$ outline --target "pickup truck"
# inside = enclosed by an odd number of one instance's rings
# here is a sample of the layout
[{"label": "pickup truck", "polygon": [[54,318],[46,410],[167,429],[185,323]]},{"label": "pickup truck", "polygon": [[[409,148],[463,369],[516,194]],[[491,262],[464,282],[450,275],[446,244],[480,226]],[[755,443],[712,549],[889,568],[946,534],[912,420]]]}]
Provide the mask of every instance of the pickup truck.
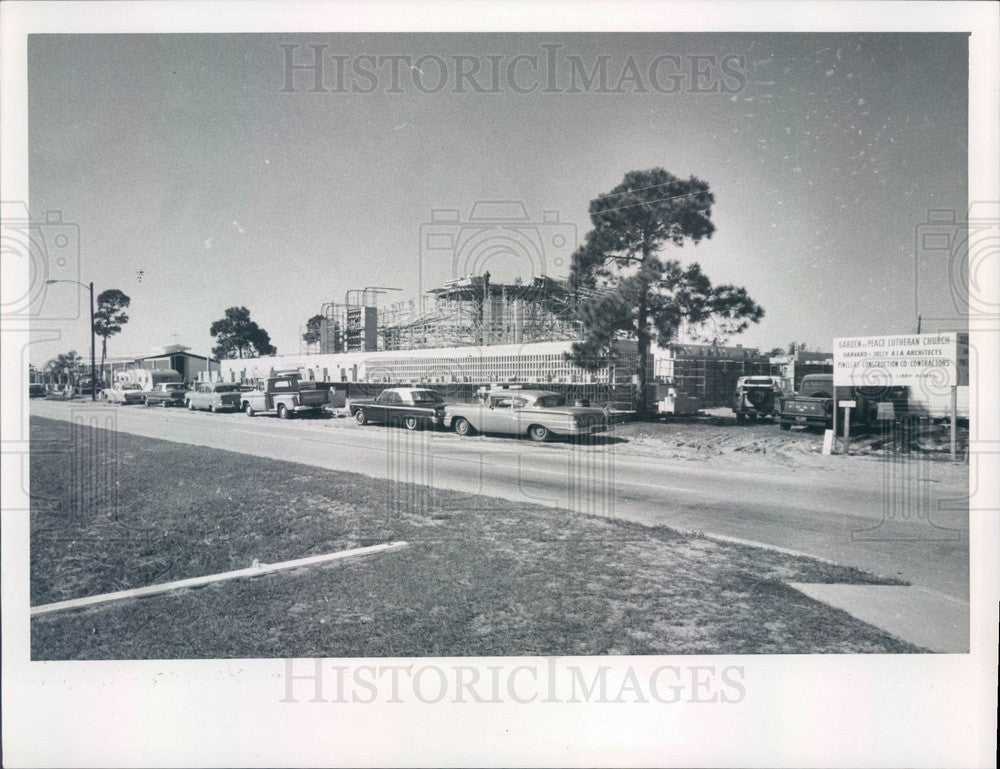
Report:
[{"label": "pickup truck", "polygon": [[[789,430],[793,424],[827,428],[833,427],[833,398],[834,390],[832,374],[817,374],[804,377],[796,394],[783,399],[778,421],[782,430]],[[879,402],[893,404],[897,413],[906,410],[906,388],[837,387],[837,401],[854,400],[856,404],[851,413],[852,424],[862,428],[870,428],[877,420]],[[843,429],[843,410],[838,417],[838,431]]]},{"label": "pickup truck", "polygon": [[285,419],[297,414],[308,414],[317,415],[321,413],[326,405],[328,398],[326,391],[314,387],[293,374],[268,378],[260,381],[253,390],[241,394],[241,409],[250,417],[260,414],[276,414],[280,418]]},{"label": "pickup truck", "polygon": [[609,417],[601,408],[568,406],[565,396],[552,391],[516,389],[512,387],[481,388],[475,403],[447,405],[445,412],[445,427],[451,427],[461,437],[481,432],[527,436],[534,441],[543,442],[555,435],[582,437],[608,430]]},{"label": "pickup truck", "polygon": [[378,423],[390,425],[402,425],[411,431],[423,427],[438,428],[444,423],[445,404],[441,394],[425,388],[399,387],[384,390],[373,400],[353,400],[350,405],[351,414],[359,425]]}]

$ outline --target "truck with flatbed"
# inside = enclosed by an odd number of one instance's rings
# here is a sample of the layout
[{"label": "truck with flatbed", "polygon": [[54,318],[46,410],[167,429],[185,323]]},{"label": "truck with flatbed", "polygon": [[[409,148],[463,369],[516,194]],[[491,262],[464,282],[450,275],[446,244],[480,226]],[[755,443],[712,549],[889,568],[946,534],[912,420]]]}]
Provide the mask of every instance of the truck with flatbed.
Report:
[{"label": "truck with flatbed", "polygon": [[241,408],[250,418],[259,414],[274,414],[283,419],[298,415],[318,415],[322,413],[328,401],[327,392],[316,387],[310,382],[304,381],[297,375],[286,374],[259,380],[253,389],[241,394]]}]

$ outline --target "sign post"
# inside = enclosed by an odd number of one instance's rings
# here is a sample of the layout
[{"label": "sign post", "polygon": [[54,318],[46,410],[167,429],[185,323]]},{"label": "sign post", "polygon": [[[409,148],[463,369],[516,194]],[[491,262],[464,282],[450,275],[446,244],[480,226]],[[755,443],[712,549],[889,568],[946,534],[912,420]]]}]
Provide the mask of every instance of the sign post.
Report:
[{"label": "sign post", "polygon": [[844,431],[845,435],[844,450],[844,454],[849,454],[850,446],[850,423],[851,409],[856,407],[857,403],[855,400],[842,401],[840,405],[845,409],[845,420]]},{"label": "sign post", "polygon": [[[920,332],[913,334],[867,337],[838,338],[834,340],[834,387],[869,388],[877,389],[903,387],[909,388],[911,397],[918,393],[924,396],[950,397],[950,447],[952,460],[957,457],[957,386],[968,386],[969,374],[968,335],[963,332]],[[888,416],[888,408],[884,409],[879,404],[879,417]],[[834,423],[836,424],[837,400],[834,394]],[[849,412],[845,412],[845,419],[849,420]]]},{"label": "sign post", "polygon": [[951,386],[950,411],[950,459],[954,461],[957,453],[956,449],[957,437],[957,385]]},{"label": "sign post", "polygon": [[836,390],[836,385],[833,388],[833,400],[832,405],[833,409],[832,418],[832,423],[831,454],[837,454],[837,424],[838,404]]}]

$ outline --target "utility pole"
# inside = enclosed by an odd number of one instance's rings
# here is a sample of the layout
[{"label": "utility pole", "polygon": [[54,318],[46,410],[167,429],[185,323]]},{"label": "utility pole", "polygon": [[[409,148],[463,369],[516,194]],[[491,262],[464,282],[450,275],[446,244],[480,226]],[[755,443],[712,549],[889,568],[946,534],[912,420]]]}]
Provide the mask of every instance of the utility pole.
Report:
[{"label": "utility pole", "polygon": [[91,339],[91,391],[92,401],[96,401],[96,358],[95,349],[96,345],[94,295],[94,285],[92,281],[89,283],[90,301],[90,317]]}]

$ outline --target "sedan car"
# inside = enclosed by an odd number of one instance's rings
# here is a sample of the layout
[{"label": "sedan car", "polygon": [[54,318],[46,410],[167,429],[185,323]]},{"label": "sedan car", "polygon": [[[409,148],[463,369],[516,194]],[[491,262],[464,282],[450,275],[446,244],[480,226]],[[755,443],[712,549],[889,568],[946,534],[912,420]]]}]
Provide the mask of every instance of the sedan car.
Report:
[{"label": "sedan car", "polygon": [[384,390],[372,401],[364,400],[353,401],[350,405],[350,410],[359,425],[374,423],[405,426],[408,430],[415,430],[421,427],[439,427],[444,423],[445,404],[441,394],[426,388],[398,387]]},{"label": "sedan car", "polygon": [[452,427],[458,435],[466,436],[479,432],[527,436],[535,441],[545,441],[554,435],[581,437],[608,430],[607,414],[600,408],[568,406],[565,396],[555,392],[540,390],[524,390],[509,388],[489,388],[480,392],[475,403],[470,404],[448,405],[445,414],[445,426]]},{"label": "sedan car", "polygon": [[200,383],[184,394],[184,402],[190,410],[207,410],[214,412],[230,410],[235,411],[241,409],[241,389],[239,384],[215,383]]},{"label": "sedan car", "polygon": [[104,401],[112,403],[118,403],[127,405],[132,404],[143,403],[145,399],[146,393],[142,391],[139,384],[130,382],[116,384],[101,391],[101,396]]},{"label": "sedan car", "polygon": [[179,382],[173,382],[171,383],[161,383],[156,385],[152,391],[146,393],[145,399],[146,405],[175,406],[182,406],[185,401],[185,387],[183,383]]}]

